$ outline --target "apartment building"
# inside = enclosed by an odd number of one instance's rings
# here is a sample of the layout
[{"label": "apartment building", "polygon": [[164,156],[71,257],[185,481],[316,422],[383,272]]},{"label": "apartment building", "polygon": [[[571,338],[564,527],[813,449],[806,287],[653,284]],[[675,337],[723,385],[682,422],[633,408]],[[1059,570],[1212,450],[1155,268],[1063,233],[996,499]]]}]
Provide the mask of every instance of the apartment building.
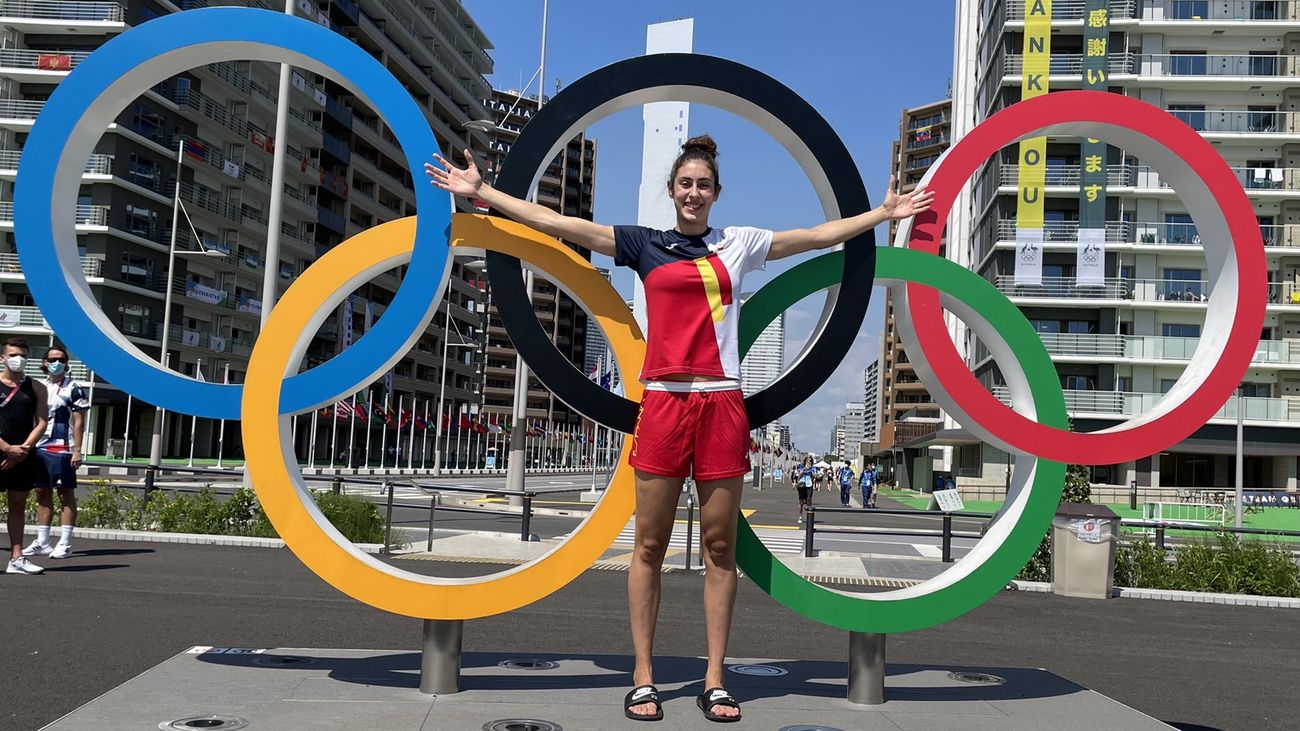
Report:
[{"label": "apartment building", "polygon": [[[172,368],[210,380],[241,381],[259,327],[264,269],[274,267],[280,292],[322,253],[368,227],[414,213],[413,176],[382,117],[333,80],[295,68],[290,89],[286,174],[278,261],[266,261],[279,65],[236,59],[193,69],[159,84],[140,98],[127,101],[88,161],[75,209],[83,271],[108,317],[145,353],[159,357],[165,294],[171,290],[173,324],[166,342]],[[299,0],[295,13],[334,30],[365,49],[406,86],[425,113],[443,150],[472,145],[463,123],[483,117],[482,99],[489,97],[490,43],[468,13],[454,0]],[[207,0],[99,2],[2,1],[0,13],[0,200],[11,201],[17,162],[34,119],[57,84],[95,48],[125,30],[161,15],[207,6]],[[482,340],[482,293],[474,270],[455,264],[447,303],[391,375],[390,406],[420,413],[436,400],[445,376],[448,408],[458,412],[479,401],[481,354],[458,346],[442,368],[444,332],[456,342]],[[98,383],[90,417],[88,453],[146,454],[155,411],[110,384]],[[364,284],[321,328],[308,349],[304,368],[321,363],[361,336],[395,294],[402,273],[399,268]],[[44,324],[16,264],[11,203],[0,201],[0,311],[18,324],[4,328],[43,345],[58,339]],[[299,456],[324,455],[330,441],[302,416],[294,439]],[[190,451],[190,420],[168,418],[163,455],[180,456]],[[200,457],[213,456],[219,438],[215,421],[198,420],[194,453]],[[225,432],[226,457],[238,457],[238,423],[228,423]],[[166,270],[173,234],[178,252],[211,251],[211,256],[178,256],[173,271]],[[176,199],[183,208],[175,232],[170,225]],[[90,375],[77,361],[72,376],[85,380]]]},{"label": "apartment building", "polygon": [[[536,193],[536,202],[562,214],[592,220],[594,205],[596,142],[579,132],[550,163],[539,182]],[[587,373],[588,317],[574,300],[545,278],[536,276],[532,290],[534,311],[558,348],[570,362]],[[512,420],[517,354],[494,307],[488,297],[488,342],[484,389],[484,410],[495,419]],[[501,164],[519,134],[538,109],[538,98],[518,91],[493,89],[491,97],[482,100],[489,120],[494,124],[485,157],[491,175],[499,174]],[[582,423],[581,415],[555,396],[530,374],[527,411],[529,418],[547,419],[559,424],[578,425]],[[570,245],[581,256],[590,261],[590,251]]]},{"label": "apartment building", "polygon": [[[768,387],[781,376],[785,360],[786,316],[784,312],[765,327],[748,351],[741,363],[741,380],[743,393],[747,396],[751,395]],[[760,430],[767,443],[780,444],[783,438],[788,441],[788,430],[780,420],[776,420]],[[746,293],[741,298],[742,306],[752,293]]]},{"label": "apartment building", "polygon": [[880,408],[880,360],[875,360],[864,371],[863,379],[864,407],[864,424],[862,441],[868,445],[878,444],[880,431],[878,419]]},{"label": "apartment building", "polygon": [[[886,291],[878,401],[868,397],[867,403],[877,414],[878,432],[866,454],[877,462],[884,476],[906,486],[911,484],[905,469],[895,476],[895,465],[905,445],[932,435],[940,426],[940,410],[916,374],[901,342],[895,321],[893,296]],[[951,98],[901,111],[899,136],[892,146],[892,172],[902,193],[914,190],[928,169],[951,144],[952,108]],[[897,229],[897,222],[890,222],[890,244]],[[931,458],[942,459],[943,449],[936,448]],[[946,238],[941,244],[941,251],[946,249]]]},{"label": "apartment building", "polygon": [[[1245,487],[1296,490],[1300,467],[1300,166],[1300,6],[1295,0],[1058,0],[1051,5],[1049,73],[1034,80],[1050,92],[1086,86],[1137,98],[1166,110],[1202,134],[1231,166],[1256,211],[1267,259],[1269,290],[1262,340],[1239,392],[1205,425],[1180,444],[1131,462],[1092,468],[1093,482],[1119,490],[1135,482],[1140,489],[1229,488],[1235,484],[1235,423],[1240,409],[1245,423]],[[1120,148],[1103,146],[1097,156],[1082,151],[1084,140],[1048,138],[1042,204],[1041,284],[1015,283],[1019,169],[1015,147],[1005,148],[984,166],[957,205],[948,256],[994,282],[1037,328],[1055,363],[1075,430],[1088,431],[1109,427],[1150,409],[1179,377],[1199,342],[1209,288],[1202,238],[1178,196],[1146,162]],[[1047,20],[1028,17],[1024,0],[961,0],[958,5],[953,134],[957,138],[994,112],[1020,100],[1026,72],[1027,25]],[[940,432],[933,441],[954,446],[953,471],[960,486],[1002,485],[1006,478],[1005,455],[952,429]],[[976,375],[1004,401],[1008,391],[985,346],[958,330],[953,334]],[[1084,281],[1080,230],[1093,229],[1104,253],[1097,279]],[[1089,173],[1100,177],[1094,184],[1082,184]]]}]

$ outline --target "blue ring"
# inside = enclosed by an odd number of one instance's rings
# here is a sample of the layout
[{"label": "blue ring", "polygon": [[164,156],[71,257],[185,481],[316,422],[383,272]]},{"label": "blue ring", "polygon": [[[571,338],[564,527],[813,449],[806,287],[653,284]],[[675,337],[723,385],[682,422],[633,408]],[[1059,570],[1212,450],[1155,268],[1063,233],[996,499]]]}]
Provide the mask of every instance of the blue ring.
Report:
[{"label": "blue ring", "polygon": [[[277,60],[293,55],[291,63],[331,72],[379,109],[398,141],[413,175],[422,168],[424,156],[440,148],[421,110],[406,90],[384,66],[346,38],[313,22],[267,10],[224,7],[181,12],[151,20],[114,38],[87,57],[57,87],[34,124],[22,154],[14,199],[14,226],[20,262],[30,290],[58,337],[99,375],[145,401],[176,412],[210,418],[239,419],[242,386],[200,382],[161,368],[156,360],[125,350],[78,306],[69,279],[82,276],[79,267],[71,272],[61,264],[52,226],[55,213],[67,219],[71,201],[52,201],[59,164],[73,133],[91,107],[121,77],[152,62],[167,76],[151,75],[145,88],[112,91],[126,100],[142,95],[149,87],[184,69],[171,69],[164,54],[218,44],[247,44],[260,60]],[[399,289],[385,312],[359,340],[325,363],[286,379],[279,409],[282,414],[302,412],[330,401],[341,383],[365,383],[401,357],[431,319],[449,259],[450,196],[426,185],[415,185],[418,221],[414,251]],[[75,241],[65,241],[64,259],[75,263]],[[84,168],[84,157],[72,164],[78,181]]]}]

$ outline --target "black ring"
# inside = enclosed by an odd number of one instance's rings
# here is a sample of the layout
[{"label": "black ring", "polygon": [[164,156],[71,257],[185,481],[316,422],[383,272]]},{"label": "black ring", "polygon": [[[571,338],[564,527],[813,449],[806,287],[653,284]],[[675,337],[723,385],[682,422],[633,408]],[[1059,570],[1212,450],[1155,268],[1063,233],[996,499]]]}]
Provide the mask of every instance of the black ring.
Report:
[{"label": "black ring", "polygon": [[[496,188],[523,199],[549,163],[575,133],[616,110],[657,101],[689,101],[727,109],[768,130],[792,152],[799,163],[814,162],[824,179],[813,183],[845,218],[871,209],[863,181],[840,137],[814,108],[785,85],[754,69],[726,59],[694,54],[657,54],[619,61],[580,78],[550,100],[530,119],[504,160]],[[485,256],[495,304],[512,342],[542,383],[566,404],[598,423],[629,434],[634,430],[639,404],[603,389],[567,360],[539,324],[523,283],[521,262],[515,257],[489,251]],[[845,243],[844,274],[828,320],[801,359],[774,384],[744,399],[752,429],[780,418],[812,395],[834,373],[856,338],[866,313],[875,274],[875,230],[869,230]],[[796,144],[806,148],[806,157],[790,148]]]}]

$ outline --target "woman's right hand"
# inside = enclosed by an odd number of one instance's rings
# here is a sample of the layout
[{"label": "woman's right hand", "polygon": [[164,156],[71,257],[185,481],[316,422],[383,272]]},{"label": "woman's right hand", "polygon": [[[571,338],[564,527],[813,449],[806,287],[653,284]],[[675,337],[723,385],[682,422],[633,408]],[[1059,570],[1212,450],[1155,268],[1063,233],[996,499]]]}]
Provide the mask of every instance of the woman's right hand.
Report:
[{"label": "woman's right hand", "polygon": [[457,167],[438,154],[433,156],[438,165],[425,163],[425,171],[432,184],[455,195],[466,197],[473,197],[478,195],[483,183],[483,179],[468,148],[463,151],[467,167],[463,169]]}]

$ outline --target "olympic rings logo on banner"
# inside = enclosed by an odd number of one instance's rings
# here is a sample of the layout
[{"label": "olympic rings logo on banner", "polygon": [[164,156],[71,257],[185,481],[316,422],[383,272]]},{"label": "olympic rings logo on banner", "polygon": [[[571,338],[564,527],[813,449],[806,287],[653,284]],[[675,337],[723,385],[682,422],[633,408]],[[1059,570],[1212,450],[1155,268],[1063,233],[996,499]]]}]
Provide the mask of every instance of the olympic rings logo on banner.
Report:
[{"label": "olympic rings logo on banner", "polygon": [[[1175,444],[1205,422],[1234,390],[1255,352],[1265,307],[1263,243],[1251,206],[1225,161],[1195,132],[1163,111],[1124,96],[1078,90],[1027,100],[996,114],[960,140],[931,168],[924,181],[936,195],[933,210],[901,226],[893,247],[877,249],[872,232],[780,274],[747,301],[741,313],[742,354],[778,314],[808,295],[828,288],[827,304],[809,346],[777,383],[745,400],[752,426],[769,423],[804,401],[838,366],[862,323],[873,284],[889,285],[897,298],[896,321],[935,400],[980,438],[1016,454],[1017,464],[1004,508],[972,551],[938,577],[901,590],[857,595],[812,584],[778,561],[741,516],[736,555],[740,568],[776,600],[813,620],[852,631],[899,632],[934,626],[972,609],[1004,586],[1033,554],[1056,509],[1067,461],[1104,465],[1143,457]],[[455,254],[486,256],[498,308],[512,340],[539,379],[565,402],[600,424],[626,432],[633,427],[641,385],[626,378],[627,399],[599,389],[559,354],[536,320],[519,276],[522,261],[560,286],[600,323],[623,374],[639,373],[645,342],[619,294],[584,260],[556,240],[503,218],[451,214],[449,197],[417,184],[417,216],[375,226],[339,244],[310,266],[275,305],[253,349],[244,386],[201,383],[162,368],[127,341],[103,315],[78,269],[74,222],[61,201],[73,200],[85,161],[102,131],[120,110],[114,100],[133,99],[171,75],[208,63],[249,57],[288,63],[332,76],[381,114],[394,132],[413,171],[438,147],[421,111],[383,66],[343,37],[305,20],[259,9],[211,8],[164,16],[127,31],[88,56],[57,88],[34,125],[23,155],[15,198],[15,231],[28,284],[54,329],[96,372],[140,398],[181,413],[242,420],[248,475],[271,521],[300,560],[338,590],[382,610],[428,619],[468,619],[510,611],[556,592],[599,558],[634,513],[633,479],[624,454],[606,493],[571,536],[531,563],[485,577],[446,579],[404,571],[360,552],[332,527],[312,502],[288,443],[289,418],[355,391],[399,360],[431,320]],[[1050,356],[1023,314],[989,282],[937,254],[944,221],[959,190],[987,158],[1018,139],[1042,135],[1098,137],[1136,153],[1177,190],[1201,232],[1213,281],[1203,340],[1180,380],[1154,409],[1107,430],[1079,435],[1069,431],[1063,394]],[[572,134],[615,110],[654,101],[692,101],[718,106],[752,120],[780,140],[809,176],[828,217],[856,214],[870,207],[861,179],[839,137],[810,105],[772,78],[733,62],[681,53],[619,61],[570,85],[534,116],[514,145],[497,186],[523,196]],[[306,372],[297,372],[310,338],[348,293],[373,276],[399,265],[409,266],[392,304],[355,346]],[[1006,407],[974,379],[949,337],[942,310],[958,315],[988,346],[1010,387],[1013,408]]]}]

